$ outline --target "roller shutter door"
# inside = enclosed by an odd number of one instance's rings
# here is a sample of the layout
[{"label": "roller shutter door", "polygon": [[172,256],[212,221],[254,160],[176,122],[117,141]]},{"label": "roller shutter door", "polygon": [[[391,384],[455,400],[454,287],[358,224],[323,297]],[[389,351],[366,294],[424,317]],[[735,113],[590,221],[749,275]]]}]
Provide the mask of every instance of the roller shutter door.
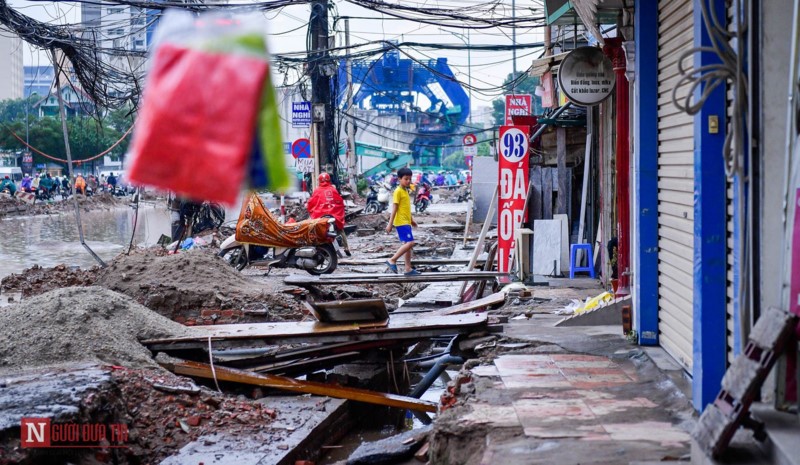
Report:
[{"label": "roller shutter door", "polygon": [[659,246],[658,258],[659,306],[659,339],[662,346],[690,372],[692,364],[693,300],[693,256],[694,140],[693,118],[677,109],[672,102],[672,90],[679,80],[678,61],[682,53],[693,46],[693,10],[691,0],[659,0],[658,103],[658,224]]}]

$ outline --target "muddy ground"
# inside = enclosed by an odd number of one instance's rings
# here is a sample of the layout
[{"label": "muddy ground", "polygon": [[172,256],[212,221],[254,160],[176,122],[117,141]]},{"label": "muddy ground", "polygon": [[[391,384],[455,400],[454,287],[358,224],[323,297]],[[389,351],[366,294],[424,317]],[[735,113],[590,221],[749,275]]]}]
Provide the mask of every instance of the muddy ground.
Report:
[{"label": "muddy ground", "polygon": [[[5,195],[0,195],[0,218],[15,216],[48,215],[74,211],[74,204],[71,199],[65,200],[49,201],[43,201],[37,200],[34,204],[29,204],[18,199],[9,197]],[[131,201],[130,197],[115,197],[108,193],[99,193],[89,197],[78,195],[78,201],[82,211],[102,210],[106,210],[128,205]]]}]

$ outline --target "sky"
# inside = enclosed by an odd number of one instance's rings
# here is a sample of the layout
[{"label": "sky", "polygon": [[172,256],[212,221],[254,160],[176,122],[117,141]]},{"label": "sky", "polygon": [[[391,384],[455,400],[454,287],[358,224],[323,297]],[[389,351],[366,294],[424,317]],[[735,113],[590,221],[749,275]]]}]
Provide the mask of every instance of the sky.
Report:
[{"label": "sky", "polygon": [[[465,43],[467,31],[461,28],[441,28],[416,22],[391,20],[386,16],[343,1],[332,0],[340,16],[364,17],[368,19],[350,19],[351,44],[377,40],[395,40],[457,45]],[[493,52],[472,51],[470,68],[468,52],[460,50],[428,50],[415,52],[415,56],[420,59],[446,57],[457,78],[466,83],[471,72],[473,86],[482,90],[473,90],[473,113],[481,106],[488,106],[493,99],[498,98],[498,91],[491,88],[498,87],[513,69],[512,52]],[[302,4],[286,7],[278,12],[265,12],[270,49],[274,54],[305,51],[306,28],[301,27],[309,21],[310,5]],[[76,3],[10,0],[9,4],[22,13],[41,21],[64,24],[80,22],[80,5]],[[469,30],[469,42],[474,45],[512,44],[511,31],[495,29]],[[446,8],[458,5],[484,3],[484,0],[388,0],[404,4]],[[531,65],[531,61],[541,55],[541,49],[527,49],[517,51],[517,71],[523,71]],[[516,43],[534,43],[543,41],[542,29],[518,29]],[[25,44],[24,63],[30,65],[50,63],[46,55],[35,51]],[[532,16],[531,8],[541,2],[521,0],[516,2],[517,17]],[[337,46],[344,46],[344,21],[338,21]],[[511,16],[511,0],[504,0],[506,15]],[[296,80],[296,76],[291,76],[289,82]]]}]

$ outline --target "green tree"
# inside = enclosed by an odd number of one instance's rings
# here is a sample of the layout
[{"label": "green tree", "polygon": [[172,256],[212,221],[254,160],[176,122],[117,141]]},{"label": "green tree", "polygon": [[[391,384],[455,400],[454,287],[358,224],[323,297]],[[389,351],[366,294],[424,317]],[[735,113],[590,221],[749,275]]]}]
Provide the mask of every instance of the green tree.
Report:
[{"label": "green tree", "polygon": [[[535,88],[539,85],[540,81],[539,77],[533,77],[524,72],[516,72],[518,74],[510,73],[502,84],[507,88],[506,93],[511,94],[511,89],[510,84],[515,81],[515,76],[519,78],[514,87],[514,93],[519,94],[527,94],[534,95]],[[492,101],[493,115],[496,125],[500,126],[505,124],[505,96]]]},{"label": "green tree", "polygon": [[465,157],[462,151],[458,151],[453,153],[447,157],[442,161],[442,165],[444,169],[451,170],[468,169],[465,161]]},{"label": "green tree", "polygon": [[[72,158],[76,161],[84,160],[99,154],[106,150],[120,138],[129,127],[124,126],[125,122],[124,118],[107,117],[100,120],[87,117],[72,117],[67,120]],[[30,145],[40,151],[58,159],[66,159],[61,122],[59,118],[50,117],[30,118],[28,128],[28,140]],[[25,145],[12,135],[11,131],[24,138],[26,129],[23,116],[22,120],[3,122],[0,128],[0,150],[13,151],[25,150]],[[113,158],[118,158],[122,156],[127,148],[127,139],[108,153]],[[52,161],[34,152],[34,163],[38,164]],[[125,127],[119,131],[117,127]]]}]

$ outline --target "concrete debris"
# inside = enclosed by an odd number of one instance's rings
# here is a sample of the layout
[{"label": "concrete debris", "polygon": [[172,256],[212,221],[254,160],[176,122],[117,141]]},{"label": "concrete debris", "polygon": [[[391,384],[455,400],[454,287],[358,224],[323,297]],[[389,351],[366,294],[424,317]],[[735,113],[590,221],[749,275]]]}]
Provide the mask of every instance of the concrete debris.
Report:
[{"label": "concrete debris", "polygon": [[427,426],[421,428],[409,431],[377,441],[373,442],[364,443],[355,450],[347,461],[347,465],[372,465],[391,464],[411,459],[427,438],[431,430],[431,426]]}]

